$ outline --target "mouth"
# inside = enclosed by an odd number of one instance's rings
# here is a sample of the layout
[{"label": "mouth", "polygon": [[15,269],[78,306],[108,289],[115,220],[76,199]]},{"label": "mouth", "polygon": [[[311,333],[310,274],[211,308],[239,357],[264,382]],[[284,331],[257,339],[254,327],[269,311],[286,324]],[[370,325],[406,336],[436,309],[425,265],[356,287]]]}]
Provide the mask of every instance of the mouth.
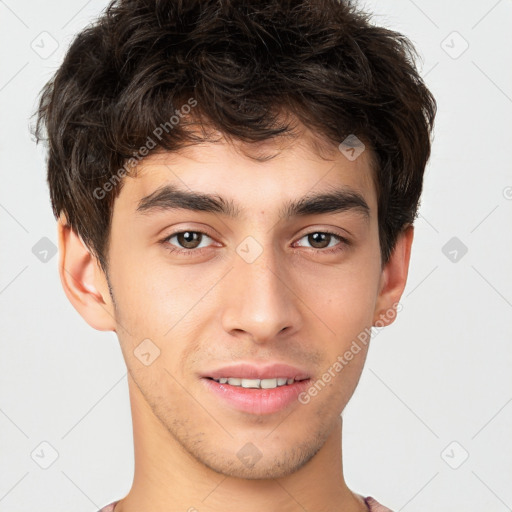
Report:
[{"label": "mouth", "polygon": [[299,379],[283,377],[260,379],[254,379],[231,377],[224,377],[218,378],[206,377],[220,384],[226,384],[230,386],[239,387],[247,389],[275,389],[279,387],[292,385],[296,382],[300,382],[310,379],[305,378]]},{"label": "mouth", "polygon": [[200,379],[211,398],[216,402],[216,406],[222,409],[233,410],[255,416],[269,416],[299,406],[298,396],[309,387],[311,379],[307,377],[277,377],[258,379],[260,378],[234,377],[211,377],[207,376]]},{"label": "mouth", "polygon": [[298,397],[310,384],[312,374],[308,370],[292,365],[275,361],[261,365],[261,361],[246,361],[231,364],[213,369],[201,374],[201,380],[211,398],[216,402],[216,406],[254,415],[270,415],[299,405]]}]

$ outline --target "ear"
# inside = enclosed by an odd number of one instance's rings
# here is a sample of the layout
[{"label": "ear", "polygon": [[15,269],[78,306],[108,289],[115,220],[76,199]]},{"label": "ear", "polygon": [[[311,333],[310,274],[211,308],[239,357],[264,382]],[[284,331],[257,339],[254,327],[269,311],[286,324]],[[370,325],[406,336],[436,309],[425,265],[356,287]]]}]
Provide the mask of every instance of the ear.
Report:
[{"label": "ear", "polygon": [[98,330],[107,331],[115,331],[116,323],[114,306],[109,292],[107,280],[97,260],[89,251],[79,236],[68,224],[64,215],[61,215],[57,222],[59,250],[59,274],[64,291],[73,306],[89,325]]},{"label": "ear", "polygon": [[389,260],[384,266],[382,270],[379,288],[379,292],[374,313],[374,317],[373,324],[378,323],[379,327],[390,325],[396,317],[398,303],[404,290],[407,280],[414,230],[413,225],[408,225],[399,235]]}]

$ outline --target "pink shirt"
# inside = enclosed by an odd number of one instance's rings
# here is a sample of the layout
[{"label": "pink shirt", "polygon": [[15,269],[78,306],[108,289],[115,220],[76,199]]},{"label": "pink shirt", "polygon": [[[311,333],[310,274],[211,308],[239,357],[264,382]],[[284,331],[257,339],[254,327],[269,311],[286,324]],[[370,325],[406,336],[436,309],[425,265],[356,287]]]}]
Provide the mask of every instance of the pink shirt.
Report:
[{"label": "pink shirt", "polygon": [[[380,504],[372,497],[366,497],[365,500],[369,512],[392,512],[390,509]],[[114,512],[114,508],[118,501],[116,501],[101,509],[99,512]]]}]

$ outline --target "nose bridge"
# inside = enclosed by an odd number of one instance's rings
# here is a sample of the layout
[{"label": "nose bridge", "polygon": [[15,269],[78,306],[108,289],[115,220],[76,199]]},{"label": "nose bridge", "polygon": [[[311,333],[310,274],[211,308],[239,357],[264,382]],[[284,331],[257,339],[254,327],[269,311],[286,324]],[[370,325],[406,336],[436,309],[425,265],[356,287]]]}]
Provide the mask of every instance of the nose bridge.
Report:
[{"label": "nose bridge", "polygon": [[288,283],[289,275],[285,266],[281,262],[278,251],[269,239],[264,244],[257,241],[253,236],[248,236],[237,246],[233,269],[229,275],[230,297],[226,299],[223,315],[224,330],[231,333],[243,331],[250,335],[253,341],[262,342],[276,337],[284,329],[289,327],[289,332],[298,328],[299,316],[292,290],[292,283]]}]

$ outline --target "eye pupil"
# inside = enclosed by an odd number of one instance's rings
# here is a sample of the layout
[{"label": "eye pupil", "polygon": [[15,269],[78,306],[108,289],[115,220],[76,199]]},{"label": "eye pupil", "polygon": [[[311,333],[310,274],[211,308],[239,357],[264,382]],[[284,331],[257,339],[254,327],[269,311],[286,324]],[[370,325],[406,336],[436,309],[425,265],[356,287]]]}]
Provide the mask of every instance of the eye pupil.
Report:
[{"label": "eye pupil", "polygon": [[[331,235],[327,233],[315,232],[317,233],[312,233],[308,236],[309,240],[308,240],[311,245],[316,248],[324,248],[328,246]],[[327,240],[327,244],[325,244],[326,238]]]},{"label": "eye pupil", "polygon": [[201,233],[195,232],[186,231],[178,234],[177,233],[177,237],[179,244],[186,248],[192,249],[197,247],[200,244],[202,235]]}]

